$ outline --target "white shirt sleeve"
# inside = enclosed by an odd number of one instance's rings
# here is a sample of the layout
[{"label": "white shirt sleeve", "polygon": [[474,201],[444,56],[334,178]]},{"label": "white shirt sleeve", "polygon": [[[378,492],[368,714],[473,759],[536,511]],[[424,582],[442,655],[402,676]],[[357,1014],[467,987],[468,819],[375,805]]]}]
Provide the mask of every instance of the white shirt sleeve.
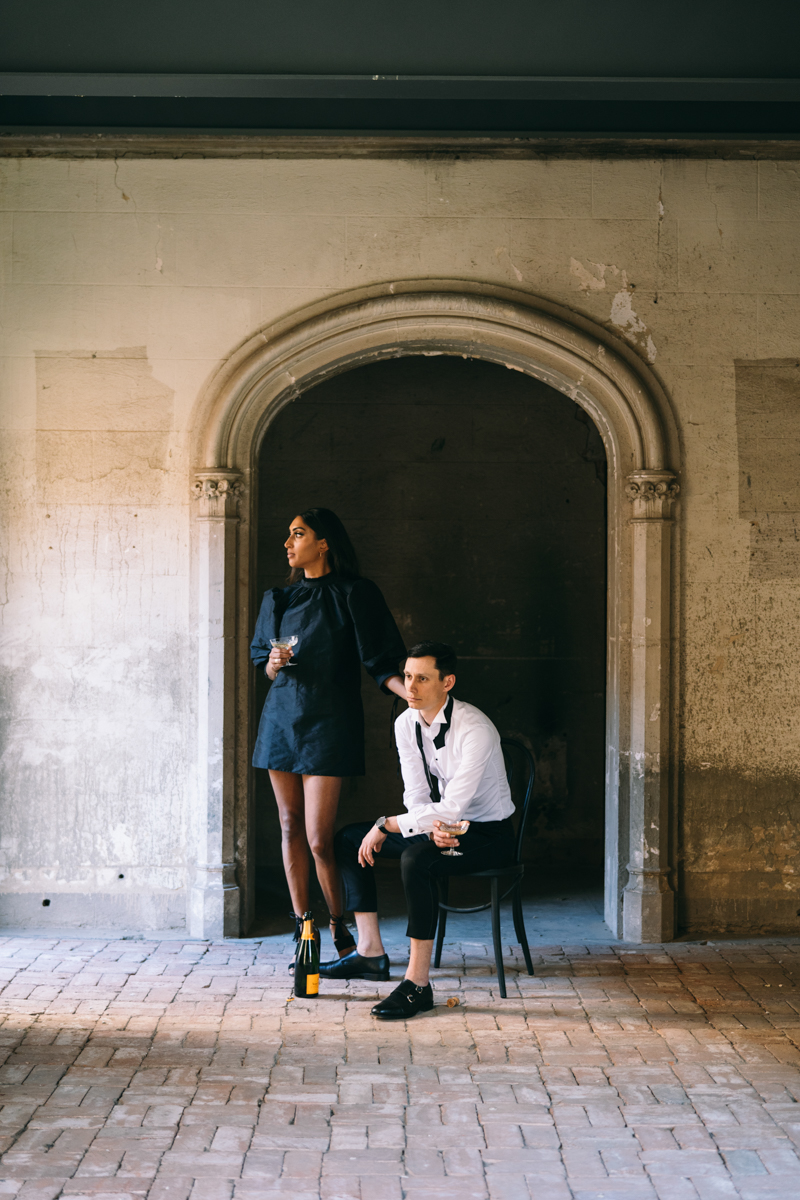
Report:
[{"label": "white shirt sleeve", "polygon": [[[455,823],[460,820],[469,803],[475,796],[487,766],[495,749],[495,733],[491,726],[482,724],[471,727],[464,731],[455,750],[458,757],[458,768],[450,781],[444,787],[441,800],[438,804],[430,803],[428,786],[418,747],[414,747],[419,766],[419,774],[423,777],[426,804],[419,801],[419,789],[415,788],[413,809],[408,800],[408,793],[403,797],[410,814],[406,817],[398,817],[398,824],[405,837],[420,833],[430,833],[436,820]],[[405,781],[405,767],[401,754],[401,761]]]},{"label": "white shirt sleeve", "polygon": [[395,726],[395,734],[404,786],[404,803],[409,815],[397,815],[398,827],[405,838],[419,832],[415,827],[414,815],[421,807],[430,806],[430,791],[423,763],[416,740],[415,723],[404,722],[401,716]]}]

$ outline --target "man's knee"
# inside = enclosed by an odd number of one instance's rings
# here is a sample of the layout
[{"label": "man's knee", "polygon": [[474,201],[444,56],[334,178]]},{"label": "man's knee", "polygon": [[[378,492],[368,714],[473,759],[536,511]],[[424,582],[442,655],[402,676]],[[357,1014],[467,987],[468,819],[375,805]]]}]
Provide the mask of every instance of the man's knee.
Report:
[{"label": "man's knee", "polygon": [[414,877],[430,875],[439,857],[440,852],[433,842],[427,839],[412,844],[405,848],[401,856],[401,874],[404,882]]},{"label": "man's knee", "polygon": [[337,862],[345,862],[357,860],[358,851],[365,835],[371,827],[368,823],[359,822],[345,826],[336,833],[334,839],[334,853]]}]

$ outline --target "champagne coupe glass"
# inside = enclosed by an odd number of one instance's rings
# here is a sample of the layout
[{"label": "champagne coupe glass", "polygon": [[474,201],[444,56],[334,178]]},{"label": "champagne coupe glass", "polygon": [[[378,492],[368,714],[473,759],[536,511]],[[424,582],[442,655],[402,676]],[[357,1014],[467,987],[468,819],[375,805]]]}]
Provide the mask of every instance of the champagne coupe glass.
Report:
[{"label": "champagne coupe glass", "polygon": [[[270,639],[271,647],[280,649],[290,649],[298,643],[299,639],[297,635],[287,635]],[[284,666],[290,666],[295,665],[290,658]]]},{"label": "champagne coupe glass", "polygon": [[[470,822],[466,820],[450,823],[440,822],[439,828],[442,833],[451,836],[457,836],[465,834],[469,826]],[[441,850],[443,855],[452,857],[463,856],[463,852],[453,848]]]}]

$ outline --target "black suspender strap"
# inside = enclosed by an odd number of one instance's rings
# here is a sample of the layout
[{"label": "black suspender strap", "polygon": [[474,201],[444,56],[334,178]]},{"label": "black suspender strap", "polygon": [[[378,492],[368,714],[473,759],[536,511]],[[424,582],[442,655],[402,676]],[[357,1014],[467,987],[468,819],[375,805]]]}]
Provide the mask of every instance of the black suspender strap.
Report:
[{"label": "black suspender strap", "polygon": [[446,735],[450,728],[454,703],[454,698],[450,696],[446,705],[444,715],[444,720],[434,741],[435,748],[440,749],[444,749]]},{"label": "black suspender strap", "polygon": [[[431,773],[424,750],[421,727],[418,720],[416,726],[416,740],[421,755],[432,803],[439,803],[441,799],[437,778]],[[434,746],[438,749],[443,749],[445,745],[445,738],[451,724],[453,708],[453,696],[448,699],[444,714],[444,720],[434,740]]]}]

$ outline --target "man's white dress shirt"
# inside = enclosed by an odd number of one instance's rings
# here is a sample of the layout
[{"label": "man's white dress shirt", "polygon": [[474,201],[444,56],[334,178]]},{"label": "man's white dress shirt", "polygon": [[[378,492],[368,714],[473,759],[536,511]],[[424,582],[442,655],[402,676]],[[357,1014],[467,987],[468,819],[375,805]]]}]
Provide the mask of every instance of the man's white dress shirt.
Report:
[{"label": "man's white dress shirt", "polygon": [[[514,807],[507,779],[499,732],[491,721],[479,710],[470,704],[454,699],[450,726],[446,734],[444,747],[440,749],[433,744],[444,722],[446,703],[428,727],[416,710],[408,709],[395,722],[395,732],[404,784],[404,803],[408,814],[396,817],[403,837],[432,832],[434,821],[456,822],[463,819],[480,822],[501,820],[513,814]],[[440,801],[433,804],[416,734],[418,724],[422,734],[422,745],[431,775],[439,781]]]}]

